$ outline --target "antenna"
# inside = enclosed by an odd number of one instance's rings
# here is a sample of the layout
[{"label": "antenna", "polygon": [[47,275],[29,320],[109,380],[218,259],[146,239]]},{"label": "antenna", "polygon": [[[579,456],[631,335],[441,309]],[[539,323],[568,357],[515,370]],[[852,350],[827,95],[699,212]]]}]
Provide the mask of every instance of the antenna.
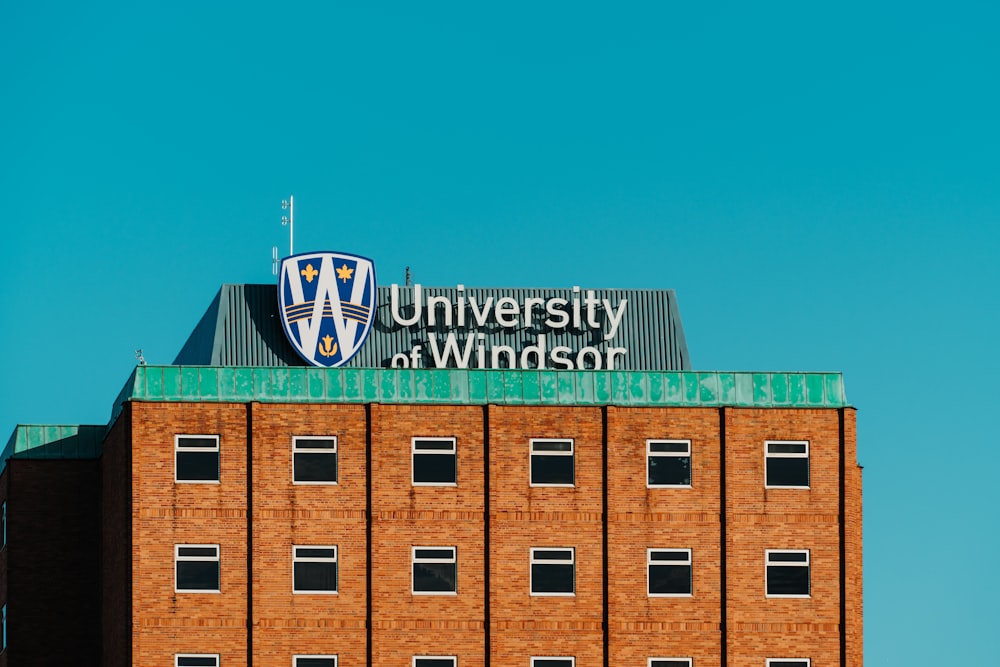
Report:
[{"label": "antenna", "polygon": [[142,347],[135,350],[135,358],[139,365],[146,365],[146,360],[144,359]]},{"label": "antenna", "polygon": [[406,265],[405,270],[405,286],[409,287],[410,285],[411,287],[411,276],[410,267]]},{"label": "antenna", "polygon": [[289,210],[289,216],[282,216],[281,220],[282,226],[289,226],[289,256],[294,254],[293,244],[294,240],[294,197],[290,195],[288,200],[283,200],[281,204],[283,210]]}]

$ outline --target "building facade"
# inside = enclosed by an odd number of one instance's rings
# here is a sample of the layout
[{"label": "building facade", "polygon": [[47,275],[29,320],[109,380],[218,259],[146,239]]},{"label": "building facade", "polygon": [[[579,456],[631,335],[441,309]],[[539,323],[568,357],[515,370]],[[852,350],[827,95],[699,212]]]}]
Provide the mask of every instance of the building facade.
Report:
[{"label": "building facade", "polygon": [[[75,663],[123,666],[280,667],[604,667],[815,667],[863,665],[861,473],[857,458],[855,416],[836,373],[742,373],[642,370],[300,368],[279,366],[138,366],[115,403],[111,424],[98,432],[19,427],[8,446],[0,482],[5,528],[0,570],[5,632],[0,666],[65,664],[66,650],[38,635],[47,605],[57,626],[78,616]],[[47,587],[74,592],[66,601],[31,596],[26,561],[53,556]],[[76,531],[40,538],[36,525],[62,526],[72,514]],[[51,493],[59,464],[72,471]]]}]

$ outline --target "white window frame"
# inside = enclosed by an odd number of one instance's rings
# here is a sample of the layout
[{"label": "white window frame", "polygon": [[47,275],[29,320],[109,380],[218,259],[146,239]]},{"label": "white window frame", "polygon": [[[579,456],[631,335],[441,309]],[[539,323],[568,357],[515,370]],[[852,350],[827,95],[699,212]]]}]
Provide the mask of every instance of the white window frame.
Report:
[{"label": "white window frame", "polygon": [[220,661],[220,654],[175,654],[175,667],[180,667],[180,658],[214,658],[216,667],[219,667]]},{"label": "white window frame", "polygon": [[[339,481],[339,442],[337,436],[292,436],[292,460],[291,464],[292,481],[293,485],[314,486],[324,486],[337,485]],[[295,478],[295,453],[323,454],[337,456],[337,462],[335,474],[337,479],[333,482],[327,481],[297,481]],[[310,440],[332,440],[334,445],[332,449],[323,449],[305,448],[299,449],[297,445],[299,441],[308,441]]]},{"label": "white window frame", "polygon": [[[175,434],[174,459],[174,480],[175,484],[221,484],[221,458],[220,435],[216,434],[186,434]],[[217,480],[181,480],[177,478],[177,456],[180,451],[216,452],[218,457]],[[211,449],[207,448],[184,448],[180,447],[180,440],[183,438],[202,438],[215,440],[215,447]]]},{"label": "white window frame", "polygon": [[[221,592],[221,549],[219,544],[188,544],[175,544],[174,571],[175,586],[174,591],[177,593],[212,594]],[[177,570],[178,562],[182,562],[203,561],[218,562],[219,578],[219,589],[179,589],[177,586]],[[181,548],[213,548],[217,551],[215,557],[205,556],[181,556],[179,552]],[[204,657],[211,657],[207,653]],[[196,654],[190,654],[192,657]],[[189,654],[181,654],[186,656]]]},{"label": "white window frame", "polygon": [[811,659],[807,658],[767,658],[766,663],[767,667],[770,667],[772,664],[782,662],[797,662],[801,663],[801,667],[811,667]]},{"label": "white window frame", "polygon": [[[458,469],[457,460],[457,437],[423,436],[415,436],[411,438],[411,484],[414,486],[436,486],[453,487],[457,486]],[[425,450],[419,450],[420,455],[449,455],[455,458],[455,482],[419,482],[415,481],[415,472],[414,457],[418,454],[417,443],[419,441],[449,442],[452,445],[450,451],[441,449]]]},{"label": "white window frame", "polygon": [[[772,489],[810,489],[809,485],[802,486],[798,485],[767,485],[767,459],[772,458],[805,458],[807,461],[807,467],[809,480],[811,484],[810,442],[807,440],[765,440],[764,454],[765,458],[764,465],[765,488]],[[805,446],[805,453],[775,453],[773,454],[768,451],[771,444],[792,444]]]},{"label": "white window frame", "polygon": [[[340,573],[339,562],[339,548],[335,545],[300,545],[292,546],[292,593],[298,595],[335,595],[339,594]],[[306,562],[333,563],[336,567],[337,573],[335,587],[335,591],[297,590],[295,587],[295,562]],[[333,557],[300,557],[296,554],[296,550],[301,548],[306,549],[332,549],[334,553]],[[327,656],[301,656],[304,657],[329,657]]]},{"label": "white window frame", "polygon": [[[693,468],[692,447],[691,440],[654,438],[656,439],[646,439],[646,488],[692,488],[693,484]],[[652,457],[686,457],[692,462],[691,469],[691,478],[692,484],[649,484],[649,459]],[[652,445],[661,443],[668,444],[687,444],[687,453],[671,452],[652,452]]]},{"label": "white window frame", "polygon": [[[810,598],[812,586],[811,559],[811,555],[809,549],[766,549],[764,565],[765,571],[765,597],[770,598]],[[768,589],[767,572],[769,565],[780,567],[805,567],[808,571],[808,585],[809,593],[805,594],[773,594],[767,593]],[[788,553],[805,554],[807,559],[803,562],[789,561],[779,561],[773,564],[770,563],[770,555],[774,553]],[[776,658],[773,660],[781,660]]]},{"label": "white window frame", "polygon": [[[531,438],[529,446],[529,487],[551,487],[574,488],[576,479],[575,466],[575,438]],[[535,456],[570,456],[573,460],[573,476],[574,482],[569,484],[563,483],[536,483],[531,480],[532,473],[531,469],[532,458]],[[569,442],[570,448],[569,452],[551,450],[535,453],[535,444],[546,442]]]},{"label": "white window frame", "polygon": [[693,659],[689,657],[649,657],[647,663],[647,667],[655,667],[654,664],[657,661],[665,661],[686,662],[688,667],[692,667],[693,663]]},{"label": "white window frame", "polygon": [[318,655],[314,654],[302,655],[297,654],[293,656],[292,667],[298,667],[298,659],[302,658],[309,659],[334,659],[334,667],[339,667],[339,660],[337,655]]},{"label": "white window frame", "polygon": [[[684,598],[693,597],[693,562],[692,549],[676,548],[647,548],[647,566],[646,570],[647,584],[647,597],[661,597]],[[649,568],[654,565],[663,566],[679,565],[677,566],[689,566],[691,569],[690,593],[654,593],[650,592]],[[671,560],[673,561],[655,561],[651,558],[654,552],[664,552],[687,553],[687,561]]]},{"label": "white window frame", "polygon": [[[575,547],[530,547],[529,566],[529,595],[535,597],[575,597],[576,584],[575,567]],[[568,593],[564,592],[535,592],[533,578],[533,565],[536,565],[535,553],[541,551],[570,551],[570,558],[566,560],[543,559],[536,562],[539,564],[560,565],[570,564],[573,569],[573,591]]]},{"label": "white window frame", "polygon": [[418,659],[423,660],[423,659],[442,660],[451,660],[453,667],[457,667],[457,656],[452,655],[450,656],[416,655],[414,655],[412,659],[412,667],[417,667],[417,663]]},{"label": "white window frame", "polygon": [[531,667],[534,667],[536,660],[568,660],[571,667],[575,667],[575,657],[569,656],[531,656],[530,661]]},{"label": "white window frame", "polygon": [[[412,546],[411,551],[411,594],[416,595],[457,596],[457,546],[428,546]],[[455,591],[416,591],[414,586],[413,575],[413,567],[417,562],[428,563],[454,563],[456,576]],[[451,550],[453,556],[449,559],[443,558],[417,558],[417,549]],[[431,656],[418,656],[421,657],[433,657]]]}]

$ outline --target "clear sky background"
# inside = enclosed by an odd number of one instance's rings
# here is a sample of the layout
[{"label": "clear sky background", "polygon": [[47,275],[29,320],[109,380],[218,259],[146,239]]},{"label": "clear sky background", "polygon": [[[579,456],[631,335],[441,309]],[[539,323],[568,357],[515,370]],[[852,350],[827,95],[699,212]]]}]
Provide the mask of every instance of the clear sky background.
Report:
[{"label": "clear sky background", "polygon": [[858,407],[859,459],[865,467],[865,636],[867,665],[998,665],[1000,508],[998,431],[1000,239],[1000,9],[992,2],[585,3],[339,3],[7,2],[0,4],[0,182],[3,252],[0,426],[5,438],[17,423],[104,423],[142,348],[149,363],[170,363],[223,282],[270,282],[272,245],[288,250],[279,201],[296,195],[296,249],[352,251],[375,259],[381,283],[403,282],[405,265],[424,285],[675,288],[694,366],[706,370],[843,370],[849,400]]}]

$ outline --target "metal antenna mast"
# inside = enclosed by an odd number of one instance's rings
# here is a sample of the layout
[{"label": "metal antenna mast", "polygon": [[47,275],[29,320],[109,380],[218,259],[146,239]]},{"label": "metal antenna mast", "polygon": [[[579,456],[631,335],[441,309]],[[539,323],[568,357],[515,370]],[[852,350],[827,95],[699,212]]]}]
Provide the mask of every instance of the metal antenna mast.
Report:
[{"label": "metal antenna mast", "polygon": [[289,227],[289,255],[294,255],[294,197],[290,195],[288,200],[282,200],[282,210],[289,210],[289,215],[281,217],[282,225]]}]

